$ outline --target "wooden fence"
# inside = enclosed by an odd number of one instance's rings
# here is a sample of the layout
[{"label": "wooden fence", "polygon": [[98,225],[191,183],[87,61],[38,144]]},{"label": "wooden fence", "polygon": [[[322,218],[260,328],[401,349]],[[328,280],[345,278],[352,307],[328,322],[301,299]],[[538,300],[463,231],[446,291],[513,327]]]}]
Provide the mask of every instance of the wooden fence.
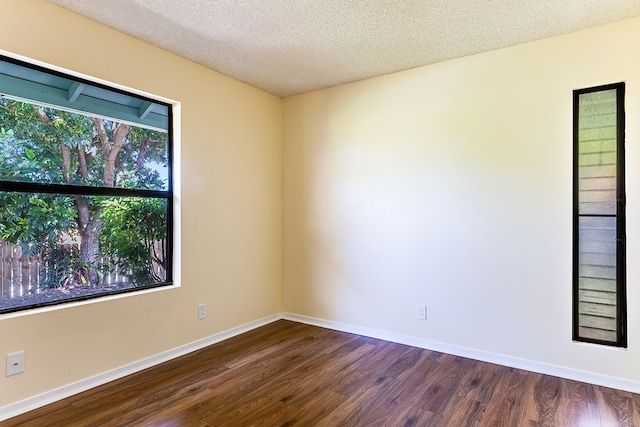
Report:
[{"label": "wooden fence", "polygon": [[5,242],[0,241],[0,298],[5,299],[24,295],[30,292],[39,283],[40,275],[41,259],[34,257],[22,256],[22,248],[18,245],[11,245]]},{"label": "wooden fence", "polygon": [[[40,256],[23,256],[22,246],[18,245],[12,245],[0,240],[0,299],[7,299],[38,292],[42,289],[38,285],[43,280],[42,276],[46,263]],[[117,282],[124,283],[128,282],[128,277],[114,272],[103,275],[102,282],[108,284]]]}]

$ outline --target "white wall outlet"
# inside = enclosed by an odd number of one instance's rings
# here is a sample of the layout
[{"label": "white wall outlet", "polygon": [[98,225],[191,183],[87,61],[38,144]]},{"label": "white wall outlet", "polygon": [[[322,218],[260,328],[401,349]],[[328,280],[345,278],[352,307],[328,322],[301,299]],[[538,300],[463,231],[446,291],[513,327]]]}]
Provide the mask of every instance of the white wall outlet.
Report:
[{"label": "white wall outlet", "polygon": [[205,303],[198,305],[198,320],[202,320],[206,318],[207,316],[207,307]]},{"label": "white wall outlet", "polygon": [[7,358],[6,377],[18,374],[23,373],[25,368],[25,358],[24,351],[7,354]]},{"label": "white wall outlet", "polygon": [[422,320],[426,320],[427,317],[426,306],[425,304],[417,304],[416,307],[416,318]]}]

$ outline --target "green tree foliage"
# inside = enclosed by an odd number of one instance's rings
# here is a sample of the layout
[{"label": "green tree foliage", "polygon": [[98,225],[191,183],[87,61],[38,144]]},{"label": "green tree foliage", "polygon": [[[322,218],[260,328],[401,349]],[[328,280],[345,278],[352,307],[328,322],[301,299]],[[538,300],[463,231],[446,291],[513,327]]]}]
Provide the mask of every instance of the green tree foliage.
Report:
[{"label": "green tree foliage", "polygon": [[116,199],[112,198],[102,201],[102,218],[105,224],[101,238],[101,245],[104,254],[115,260],[114,264],[120,273],[125,274],[130,271],[130,279],[137,283],[153,283],[165,280],[166,262],[166,237],[165,233],[166,215],[166,200],[137,198],[124,198]]},{"label": "green tree foliage", "polygon": [[[55,245],[60,235],[74,226],[75,209],[70,198],[58,195],[0,192],[0,238],[14,244],[23,243],[23,253],[30,253],[34,251],[42,252],[48,247]],[[0,128],[0,155],[4,160],[0,173],[0,180],[26,180],[28,176],[46,182],[51,182],[47,179],[53,175],[42,173],[43,169],[55,170],[54,162],[51,158],[37,159],[33,145],[24,140],[16,138],[13,129]],[[35,245],[29,244],[35,241]]]},{"label": "green tree foliage", "polygon": [[[72,195],[22,193],[0,191],[0,237],[9,242],[22,245],[23,249],[38,253],[49,260],[55,274],[47,274],[47,286],[57,286],[71,282],[97,285],[100,281],[98,259],[105,257],[112,259],[114,264],[105,268],[129,272],[131,281],[140,284],[163,280],[153,269],[164,265],[164,253],[158,254],[156,247],[165,247],[166,202],[157,199]],[[146,189],[165,189],[167,184],[161,173],[167,167],[166,134],[118,122],[16,101],[0,98],[0,154],[4,160],[0,168],[0,181],[18,181],[59,184]],[[78,242],[76,249],[62,249],[68,242]]]}]

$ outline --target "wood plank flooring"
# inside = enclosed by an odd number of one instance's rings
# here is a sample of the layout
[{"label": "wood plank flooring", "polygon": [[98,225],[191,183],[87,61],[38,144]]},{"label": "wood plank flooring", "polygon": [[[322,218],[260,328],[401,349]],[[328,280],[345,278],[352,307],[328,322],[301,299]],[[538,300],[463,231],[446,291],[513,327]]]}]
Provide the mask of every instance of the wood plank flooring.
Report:
[{"label": "wood plank flooring", "polygon": [[351,334],[280,320],[223,342],[0,423],[2,427],[19,426],[169,426],[173,427],[268,426],[388,426],[587,427],[640,426],[640,395],[529,372]]}]

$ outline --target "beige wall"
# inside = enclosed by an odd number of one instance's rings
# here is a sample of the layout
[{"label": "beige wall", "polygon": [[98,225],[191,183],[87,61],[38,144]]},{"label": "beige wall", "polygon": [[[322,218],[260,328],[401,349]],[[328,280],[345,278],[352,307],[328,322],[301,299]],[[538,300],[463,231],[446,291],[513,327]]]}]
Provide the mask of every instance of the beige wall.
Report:
[{"label": "beige wall", "polygon": [[[0,376],[0,407],[119,367],[279,312],[281,308],[281,181],[282,101],[275,97],[83,18],[42,0],[0,0],[0,49],[181,102],[181,135],[182,279],[180,288],[16,317],[0,317],[0,356],[19,350],[26,351],[26,373],[11,377]],[[208,319],[197,321],[198,303],[208,303]]]},{"label": "beige wall", "polygon": [[[284,266],[283,310],[326,321],[415,338],[472,353],[502,357],[511,361],[532,361],[551,370],[571,369],[607,378],[633,381],[640,391],[640,253],[640,56],[636,50],[640,34],[640,20],[634,20],[289,98],[284,103]],[[572,239],[572,90],[621,81],[627,81],[628,253],[629,349],[623,350],[571,342]],[[415,320],[415,304],[427,303],[428,321]]]}]

